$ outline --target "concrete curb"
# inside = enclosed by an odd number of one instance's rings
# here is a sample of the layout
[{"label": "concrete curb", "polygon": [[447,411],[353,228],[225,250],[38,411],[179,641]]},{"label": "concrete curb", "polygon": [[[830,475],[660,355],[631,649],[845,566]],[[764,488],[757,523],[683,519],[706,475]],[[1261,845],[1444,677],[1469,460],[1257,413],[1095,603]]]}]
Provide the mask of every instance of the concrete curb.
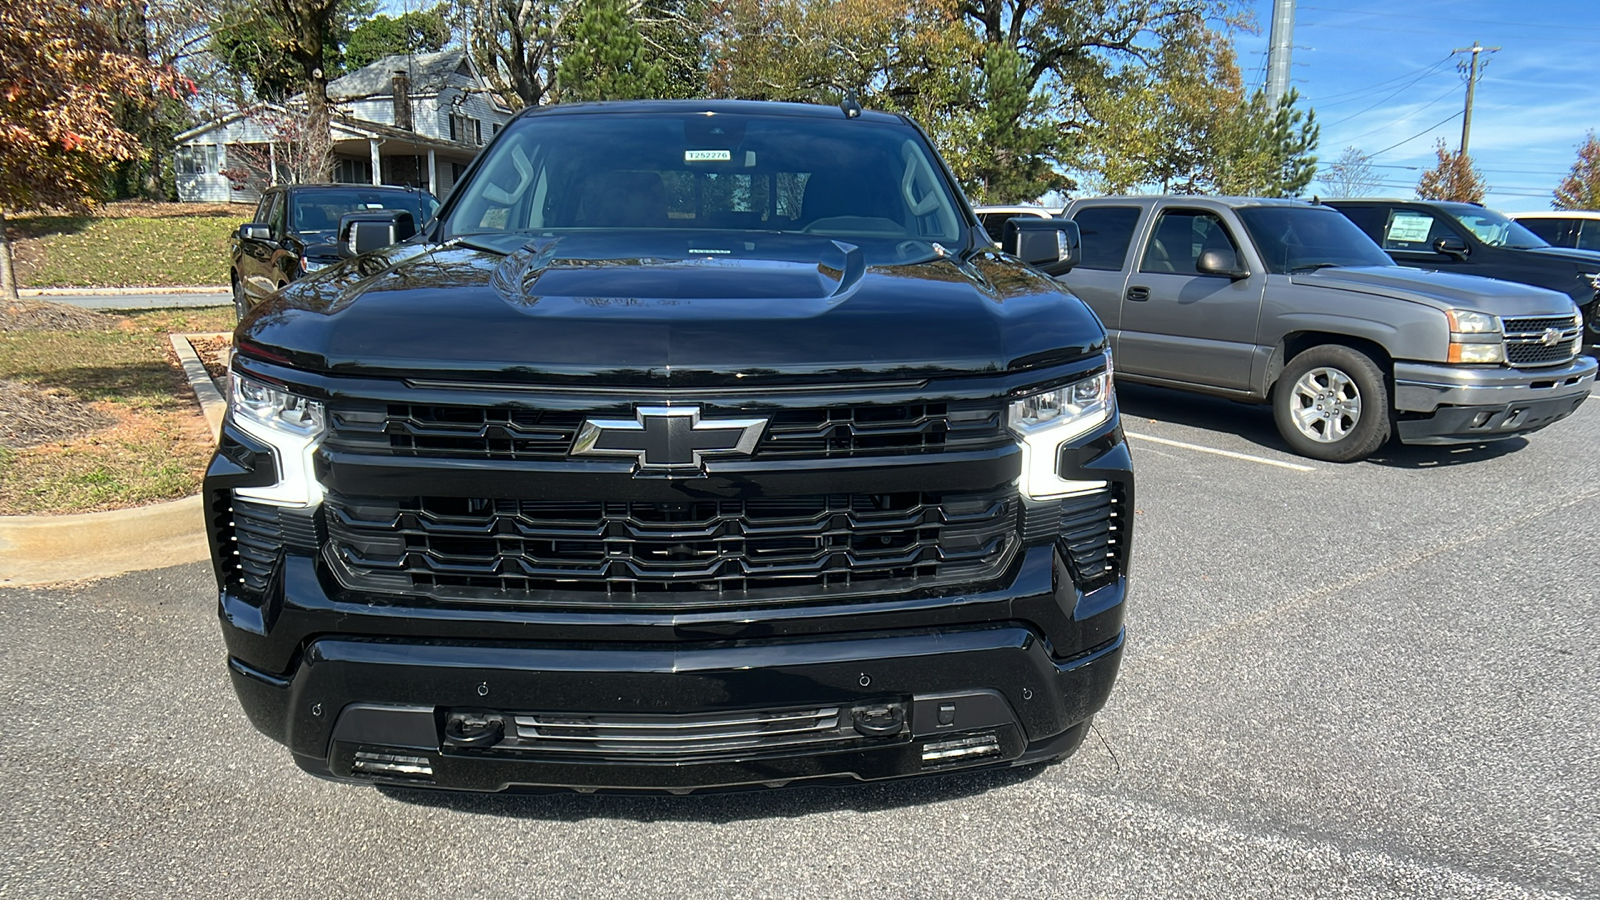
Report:
[{"label": "concrete curb", "polygon": [[200,403],[214,441],[219,438],[222,419],[227,409],[224,393],[213,380],[190,342],[190,338],[228,338],[228,333],[197,333],[193,334],[171,334],[169,338],[190,385]]},{"label": "concrete curb", "polygon": [[69,287],[54,288],[18,289],[19,296],[30,298],[48,298],[54,296],[106,296],[168,294],[228,294],[231,290],[225,286],[184,286],[178,287],[168,286],[166,287],[129,287],[107,288]]},{"label": "concrete curb", "polygon": [[106,577],[202,560],[209,557],[201,496],[197,495],[178,500],[125,510],[57,516],[0,516],[0,586],[38,585]]},{"label": "concrete curb", "polygon": [[[197,496],[129,509],[83,514],[40,516],[0,516],[0,586],[16,587],[95,579],[208,559],[202,498]],[[172,346],[200,403],[215,440],[227,407],[223,394],[210,377],[188,338],[228,335],[170,335]]]}]

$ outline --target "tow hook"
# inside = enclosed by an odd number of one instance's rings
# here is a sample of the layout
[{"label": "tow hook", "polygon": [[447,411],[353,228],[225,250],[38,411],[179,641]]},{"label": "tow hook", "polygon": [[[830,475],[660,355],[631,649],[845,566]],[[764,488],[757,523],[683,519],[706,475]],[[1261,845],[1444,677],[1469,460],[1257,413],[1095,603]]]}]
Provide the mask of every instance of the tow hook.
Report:
[{"label": "tow hook", "polygon": [[890,704],[855,708],[853,712],[853,725],[856,731],[864,736],[873,737],[881,737],[895,734],[901,731],[905,723],[905,710],[902,704]]},{"label": "tow hook", "polygon": [[445,723],[443,736],[445,744],[456,747],[486,748],[499,742],[504,737],[505,723],[503,715],[492,711],[470,710],[457,710],[449,713]]}]

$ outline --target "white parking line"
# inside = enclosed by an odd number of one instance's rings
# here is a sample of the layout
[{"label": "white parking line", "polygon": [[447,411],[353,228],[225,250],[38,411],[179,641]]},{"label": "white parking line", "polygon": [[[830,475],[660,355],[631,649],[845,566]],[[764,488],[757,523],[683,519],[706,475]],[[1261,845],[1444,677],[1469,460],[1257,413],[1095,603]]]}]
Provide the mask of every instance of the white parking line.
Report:
[{"label": "white parking line", "polygon": [[1313,467],[1265,458],[1257,456],[1182,442],[1124,430],[1125,434],[1129,437],[1165,445],[1228,457],[1241,460],[1259,463],[1302,472],[1312,472],[1317,470]]}]

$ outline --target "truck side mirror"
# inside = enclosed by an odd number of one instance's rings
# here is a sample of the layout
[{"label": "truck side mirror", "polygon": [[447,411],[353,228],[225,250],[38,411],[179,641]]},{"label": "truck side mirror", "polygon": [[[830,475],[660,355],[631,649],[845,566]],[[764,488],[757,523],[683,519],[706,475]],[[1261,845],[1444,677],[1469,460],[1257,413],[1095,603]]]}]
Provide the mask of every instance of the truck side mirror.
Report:
[{"label": "truck side mirror", "polygon": [[1057,275],[1069,271],[1081,262],[1081,237],[1077,222],[1067,219],[1024,216],[1008,219],[1003,227],[1002,248],[1025,262],[1043,268],[1048,274]]},{"label": "truck side mirror", "polygon": [[270,229],[268,225],[259,223],[241,224],[238,229],[238,236],[241,240],[258,241],[270,241]]},{"label": "truck side mirror", "polygon": [[1469,252],[1469,247],[1464,240],[1456,236],[1443,236],[1434,241],[1432,247],[1435,252],[1453,257],[1458,260],[1464,260]]},{"label": "truck side mirror", "polygon": [[1239,280],[1250,277],[1249,271],[1240,266],[1236,255],[1232,251],[1214,249],[1203,251],[1196,261],[1196,270],[1202,274],[1228,277],[1233,280]]},{"label": "truck side mirror", "polygon": [[338,234],[339,255],[349,258],[384,248],[408,239],[416,234],[416,224],[410,212],[379,210],[364,212],[350,213],[341,217]]}]

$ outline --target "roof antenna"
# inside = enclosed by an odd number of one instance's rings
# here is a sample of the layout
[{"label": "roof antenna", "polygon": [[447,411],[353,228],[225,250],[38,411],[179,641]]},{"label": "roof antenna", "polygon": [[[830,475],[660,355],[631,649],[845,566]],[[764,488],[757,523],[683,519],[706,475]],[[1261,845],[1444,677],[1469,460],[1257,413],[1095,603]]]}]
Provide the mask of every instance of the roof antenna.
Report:
[{"label": "roof antenna", "polygon": [[848,89],[839,106],[848,119],[858,118],[862,112],[862,108],[857,97],[856,89]]}]

